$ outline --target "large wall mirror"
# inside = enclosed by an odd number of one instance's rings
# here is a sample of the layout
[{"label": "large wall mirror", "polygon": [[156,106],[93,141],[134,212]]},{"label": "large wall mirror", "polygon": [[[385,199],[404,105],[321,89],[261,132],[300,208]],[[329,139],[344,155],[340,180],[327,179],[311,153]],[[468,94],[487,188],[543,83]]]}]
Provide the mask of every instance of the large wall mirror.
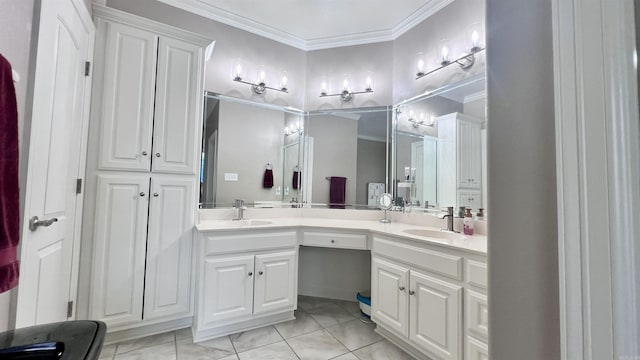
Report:
[{"label": "large wall mirror", "polygon": [[261,207],[275,207],[288,206],[299,201],[301,189],[301,137],[304,113],[298,110],[265,104],[255,103],[206,92],[204,99],[203,142],[202,147],[200,193],[201,208],[216,208],[233,206],[235,199],[243,199],[246,203]]},{"label": "large wall mirror", "polygon": [[343,110],[318,111],[308,113],[305,125],[305,137],[304,162],[307,176],[303,186],[303,201],[310,206],[358,209],[377,209],[378,196],[386,192],[389,181],[388,166],[390,154],[389,147],[390,124],[392,115],[392,107],[378,107]]},{"label": "large wall mirror", "polygon": [[449,206],[471,208],[474,213],[480,208],[486,209],[486,105],[485,76],[475,76],[409,100],[394,106],[393,149],[392,157],[393,191],[397,204],[403,204],[424,211],[430,211],[433,205],[436,209]]}]

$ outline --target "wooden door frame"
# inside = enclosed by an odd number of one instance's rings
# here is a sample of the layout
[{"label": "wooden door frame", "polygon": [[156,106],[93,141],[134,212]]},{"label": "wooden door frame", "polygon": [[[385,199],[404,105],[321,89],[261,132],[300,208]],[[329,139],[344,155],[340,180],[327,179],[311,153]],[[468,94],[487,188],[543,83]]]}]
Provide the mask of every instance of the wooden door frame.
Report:
[{"label": "wooden door frame", "polygon": [[637,278],[640,270],[640,223],[636,220],[640,200],[640,150],[636,69],[633,57],[635,46],[634,5],[632,0],[552,0],[555,87],[559,260],[561,359],[639,359],[640,352],[637,340],[640,334],[640,285]]}]

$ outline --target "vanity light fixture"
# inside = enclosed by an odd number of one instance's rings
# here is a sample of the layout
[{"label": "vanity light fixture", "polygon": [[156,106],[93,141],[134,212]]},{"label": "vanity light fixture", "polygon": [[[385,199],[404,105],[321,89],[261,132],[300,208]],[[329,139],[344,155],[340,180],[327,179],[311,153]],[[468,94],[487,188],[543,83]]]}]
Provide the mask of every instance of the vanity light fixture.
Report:
[{"label": "vanity light fixture", "polygon": [[250,82],[243,80],[243,68],[242,64],[238,60],[234,63],[232,80],[244,84],[251,85],[254,93],[259,95],[264,93],[268,89],[269,89],[285,93],[288,93],[288,80],[286,71],[282,71],[282,75],[280,84],[280,88],[271,87],[266,84],[266,71],[264,66],[260,66],[256,82]]},{"label": "vanity light fixture", "polygon": [[297,122],[293,125],[285,127],[284,134],[285,132],[285,136],[300,135],[302,135],[303,131],[299,121]]},{"label": "vanity light fixture", "polygon": [[477,30],[473,30],[470,35],[471,44],[466,52],[462,55],[454,59],[450,59],[450,48],[445,43],[441,46],[438,52],[440,54],[438,62],[440,66],[430,71],[426,72],[424,70],[424,60],[421,53],[419,53],[416,61],[417,70],[416,75],[416,80],[438,71],[453,64],[458,64],[463,69],[467,69],[474,65],[475,61],[475,54],[486,49],[480,43],[480,35]]},{"label": "vanity light fixture", "polygon": [[424,112],[419,113],[416,119],[413,110],[410,110],[408,116],[408,122],[410,122],[414,128],[418,128],[420,126],[424,126],[433,127],[435,124],[436,120],[436,116],[432,113],[429,117],[429,122],[425,124],[426,116]]},{"label": "vanity light fixture", "polygon": [[343,88],[342,92],[329,94],[327,88],[327,84],[325,80],[321,84],[321,88],[320,97],[340,96],[342,101],[348,102],[354,97],[352,96],[356,94],[373,93],[373,76],[369,72],[365,80],[365,87],[364,91],[352,91],[351,84],[347,75],[346,74],[343,80]]}]

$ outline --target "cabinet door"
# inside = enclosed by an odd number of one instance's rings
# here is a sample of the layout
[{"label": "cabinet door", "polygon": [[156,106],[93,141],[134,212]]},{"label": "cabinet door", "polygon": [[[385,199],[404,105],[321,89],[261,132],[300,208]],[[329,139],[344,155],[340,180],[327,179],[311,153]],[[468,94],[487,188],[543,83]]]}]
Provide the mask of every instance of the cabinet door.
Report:
[{"label": "cabinet door", "polygon": [[202,51],[200,47],[177,40],[168,38],[160,38],[159,45],[154,129],[153,160],[152,171],[157,172],[192,174],[196,174],[200,163],[200,137],[202,125],[202,91],[203,87],[202,70]]},{"label": "cabinet door", "polygon": [[456,141],[457,147],[457,179],[458,187],[471,187],[471,177],[469,165],[471,160],[470,153],[470,147],[469,143],[471,136],[471,124],[464,121],[458,121],[457,126],[457,137]]},{"label": "cabinet door", "polygon": [[217,259],[215,258],[206,258],[205,262],[204,285],[204,321],[205,325],[218,325],[222,320],[250,316],[252,312],[253,297],[254,261],[254,255],[248,255],[238,257]]},{"label": "cabinet door", "polygon": [[462,206],[476,210],[482,206],[482,198],[481,191],[477,190],[458,190],[458,199],[457,206]]},{"label": "cabinet door", "polygon": [[409,338],[415,345],[440,359],[459,359],[462,355],[461,349],[462,345],[462,287],[412,270],[410,274],[410,315]]},{"label": "cabinet door", "polygon": [[178,315],[188,315],[191,311],[191,299],[190,295],[191,279],[192,230],[194,225],[194,216],[196,185],[196,180],[191,178],[181,179],[167,176],[155,175],[151,181],[148,234],[144,308],[144,319],[150,319]]},{"label": "cabinet door", "polygon": [[482,155],[481,132],[481,125],[473,123],[474,124],[469,124],[468,143],[468,162],[469,187],[479,189],[481,188],[482,180]]},{"label": "cabinet door", "polygon": [[408,278],[409,270],[402,266],[374,257],[372,261],[372,317],[375,322],[380,325],[403,336],[408,336]]},{"label": "cabinet door", "polygon": [[256,255],[255,268],[256,274],[254,292],[254,314],[258,314],[288,309],[294,310],[295,304],[296,291],[295,287],[297,279],[296,272],[296,251],[291,251],[272,254]]},{"label": "cabinet door", "polygon": [[91,318],[104,321],[110,326],[123,325],[140,321],[142,316],[148,200],[149,176],[133,176],[99,175],[97,181],[97,206],[95,216],[94,245],[94,262],[92,288]]},{"label": "cabinet door", "polygon": [[489,360],[489,355],[488,348],[487,344],[472,337],[467,337],[466,347],[467,351],[465,359],[470,360]]},{"label": "cabinet door", "polygon": [[99,169],[118,170],[149,171],[151,163],[151,143],[153,120],[157,49],[158,37],[152,33],[117,23],[109,23],[107,29],[107,45],[102,54],[105,58],[104,80],[102,102],[99,161]]}]

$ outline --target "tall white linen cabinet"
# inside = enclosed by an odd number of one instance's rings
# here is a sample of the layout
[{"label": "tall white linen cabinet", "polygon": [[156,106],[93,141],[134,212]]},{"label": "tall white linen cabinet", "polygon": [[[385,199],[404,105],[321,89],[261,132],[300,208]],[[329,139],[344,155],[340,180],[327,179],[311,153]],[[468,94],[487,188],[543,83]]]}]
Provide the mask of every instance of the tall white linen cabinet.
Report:
[{"label": "tall white linen cabinet", "polygon": [[212,41],[201,36],[116,10],[96,7],[94,13],[97,29],[88,160],[86,181],[83,237],[90,245],[92,254],[88,311],[88,317],[106,322],[110,333],[144,327],[154,332],[190,324],[193,316],[193,231],[198,200],[198,184],[203,102],[205,54]]}]

